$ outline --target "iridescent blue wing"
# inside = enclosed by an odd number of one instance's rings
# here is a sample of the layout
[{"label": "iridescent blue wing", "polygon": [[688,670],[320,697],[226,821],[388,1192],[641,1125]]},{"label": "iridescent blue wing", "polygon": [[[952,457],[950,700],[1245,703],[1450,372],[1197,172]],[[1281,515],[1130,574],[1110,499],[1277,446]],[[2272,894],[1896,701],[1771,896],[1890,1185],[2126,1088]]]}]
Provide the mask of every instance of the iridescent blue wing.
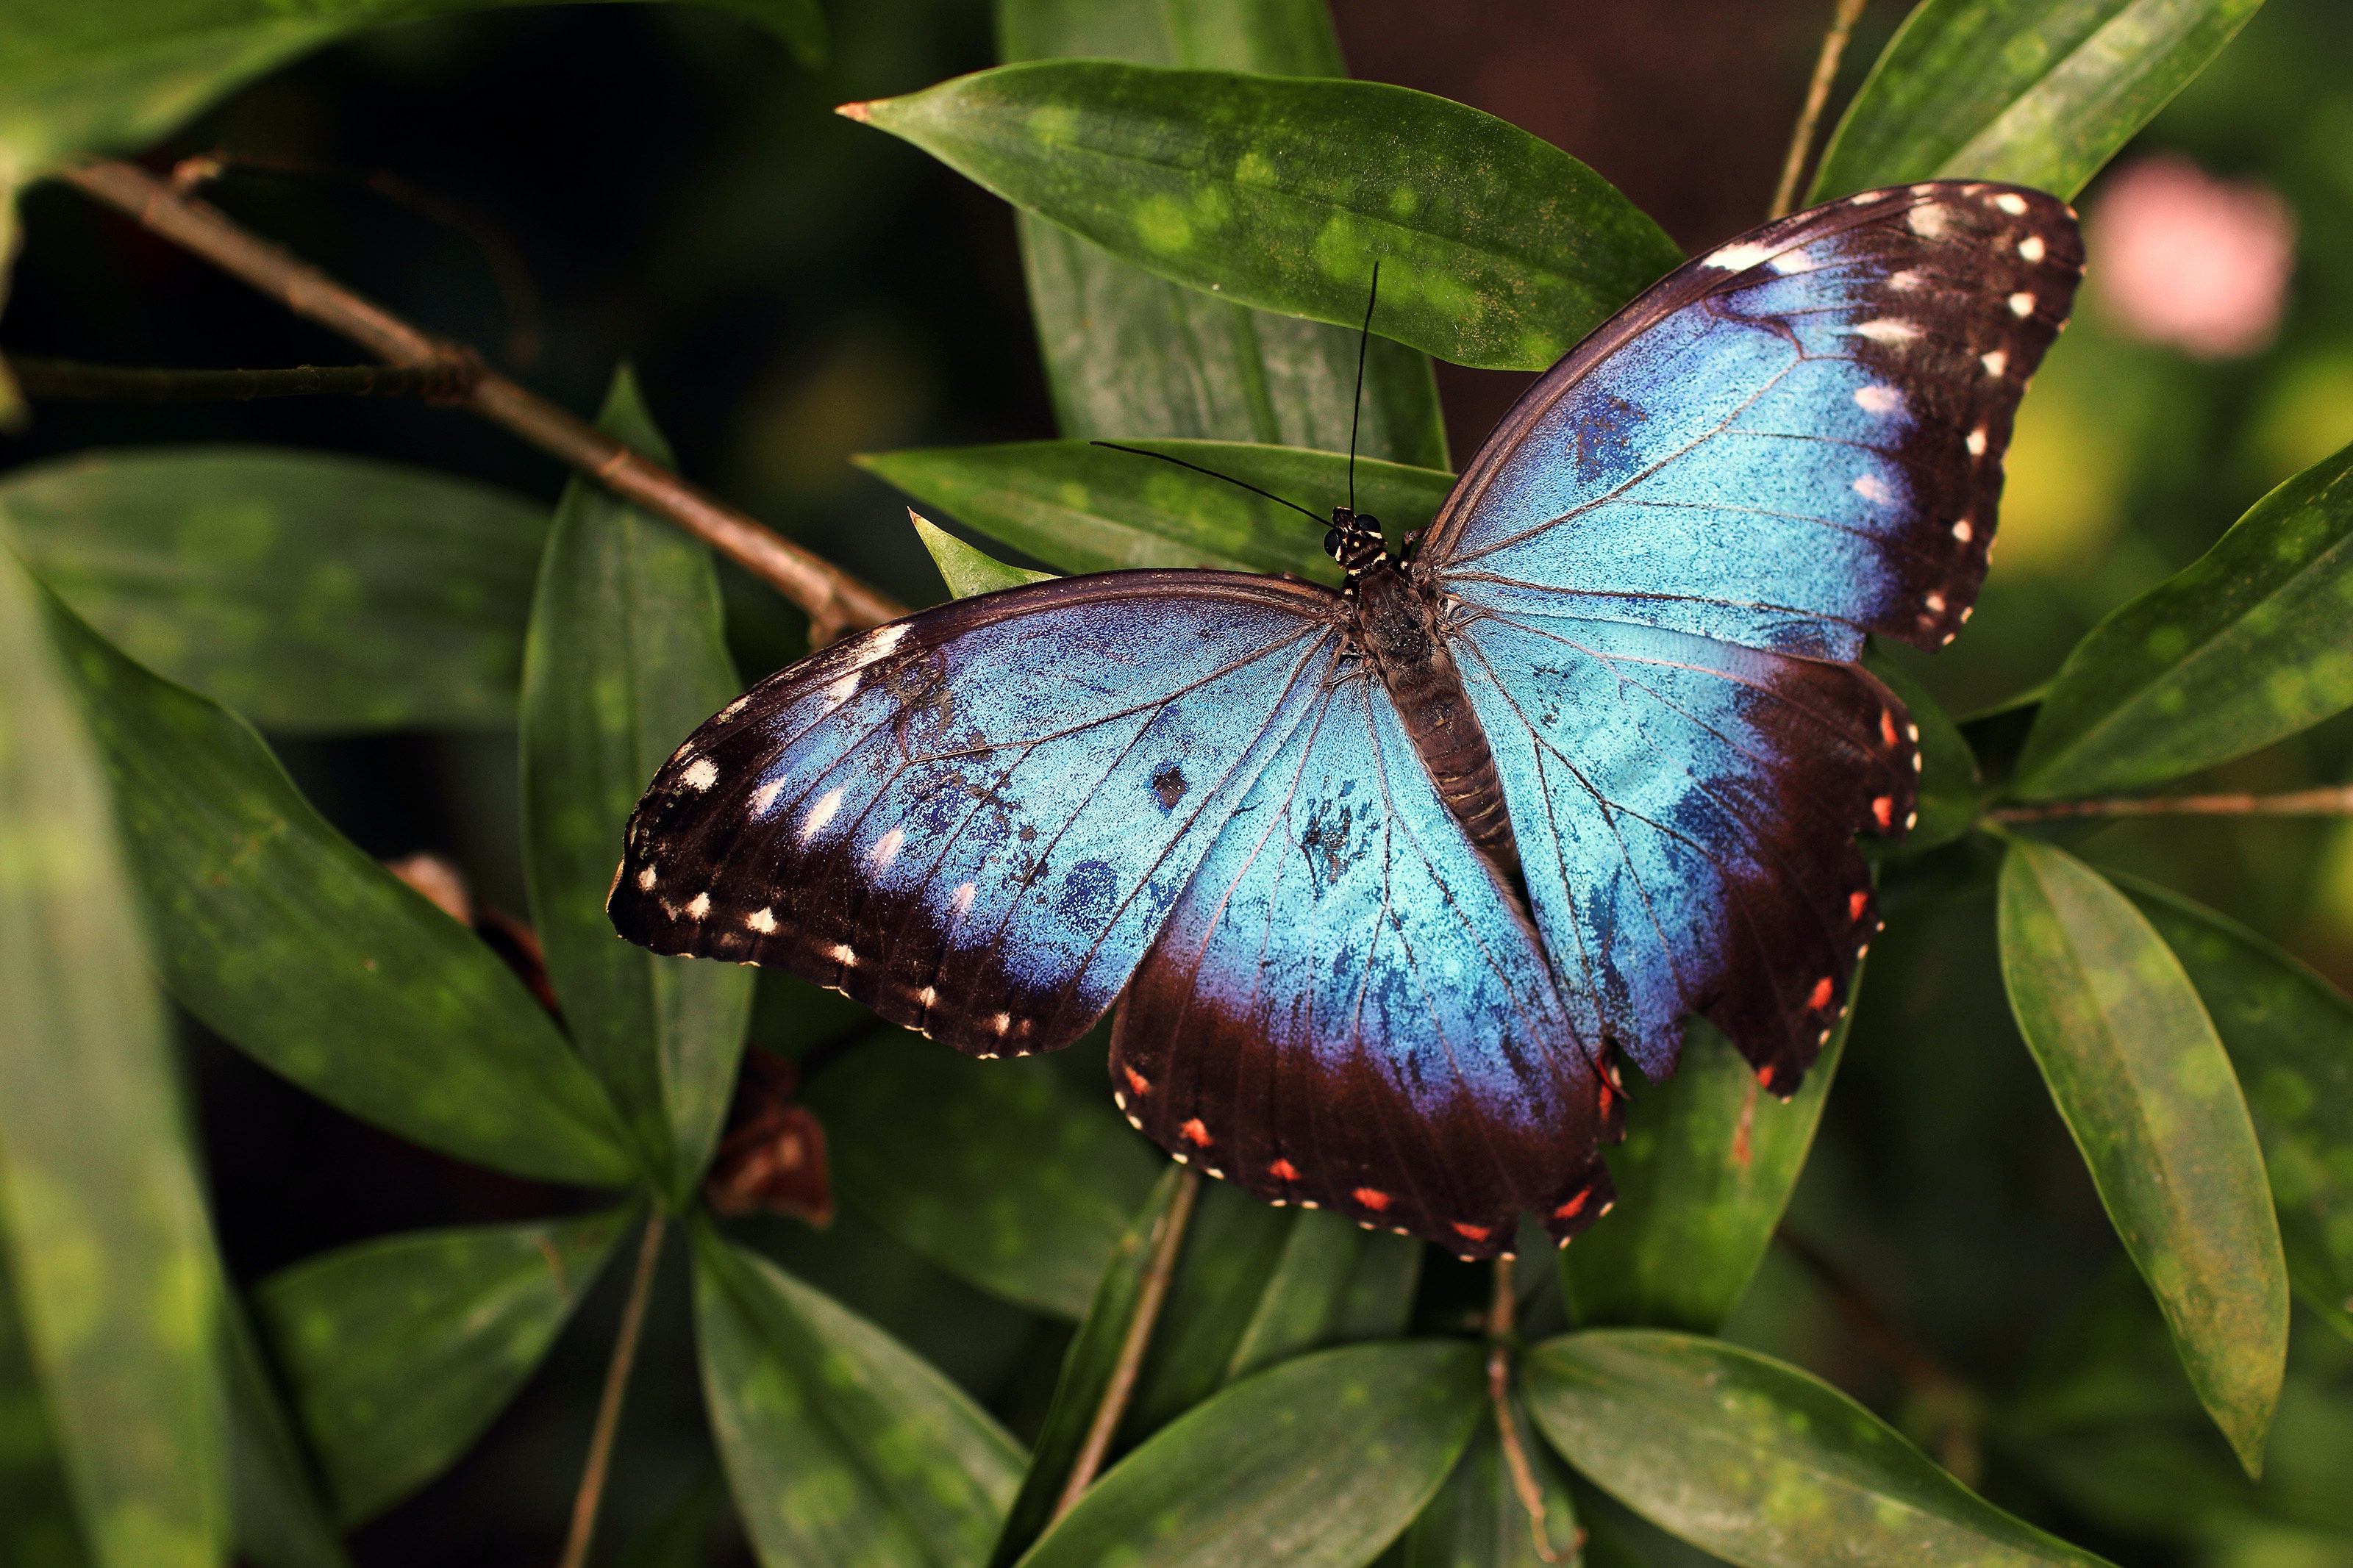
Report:
[{"label": "iridescent blue wing", "polygon": [[1495,754],[1535,916],[1577,1021],[1658,1073],[1672,1067],[1684,1016],[1702,1011],[1722,1023],[1776,1091],[1788,1092],[1819,1047],[1877,919],[1855,831],[1898,832],[1910,820],[1915,764],[1909,718],[1891,695],[1852,664],[1867,632],[1938,646],[1968,616],[1993,534],[2002,458],[2021,392],[2069,310],[2083,256],[2072,213],[2052,196],[2004,185],[1938,182],[1861,195],[1767,226],[1685,266],[1629,306],[1535,384],[1474,460],[1426,536],[1413,572],[1448,605],[1466,685]]},{"label": "iridescent blue wing", "polygon": [[1479,856],[1440,798],[1386,692],[1360,664],[1329,689],[1258,777],[1168,919],[1117,1015],[1112,1077],[1123,1110],[1155,1141],[1271,1202],[1320,1205],[1485,1258],[1509,1247],[1518,1212],[1532,1209],[1564,1240],[1609,1205],[1596,1142],[1617,1135],[1615,1097],[1594,1071],[1591,1039],[1580,1041],[1524,907]]},{"label": "iridescent blue wing", "polygon": [[2069,312],[2084,255],[2072,212],[2051,195],[2005,185],[1936,182],[1855,196],[1763,227],[1679,268],[1594,333],[1530,389],[1472,463],[1424,540],[1416,574],[1475,605],[1639,622],[1788,653],[1852,660],[1867,631],[1938,647],[1965,621],[1985,571],[2012,417],[2022,388]]},{"label": "iridescent blue wing", "polygon": [[659,772],[632,818],[608,910],[620,934],[658,951],[774,964],[847,993],[888,1018],[982,1057],[1059,1048],[1084,1031],[1116,996],[1241,796],[1317,698],[1338,642],[1335,594],[1303,582],[1212,572],[1134,572],[1050,581],[947,605],[852,638],[773,677],[699,729]]}]

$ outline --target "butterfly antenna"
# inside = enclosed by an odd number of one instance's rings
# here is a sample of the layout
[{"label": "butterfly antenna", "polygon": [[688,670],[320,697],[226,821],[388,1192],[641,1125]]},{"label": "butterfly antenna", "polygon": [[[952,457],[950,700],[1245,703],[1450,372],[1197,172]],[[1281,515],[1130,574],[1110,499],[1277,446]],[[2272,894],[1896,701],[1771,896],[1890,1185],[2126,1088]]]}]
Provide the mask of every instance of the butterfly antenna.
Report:
[{"label": "butterfly antenna", "polygon": [[1373,268],[1370,291],[1360,333],[1359,356],[1352,401],[1351,436],[1349,447],[1348,479],[1349,510],[1353,513],[1356,508],[1356,494],[1354,485],[1354,468],[1361,413],[1361,397],[1369,334],[1369,327],[1377,296],[1379,263],[1376,258]]},{"label": "butterfly antenna", "polygon": [[1166,454],[1096,439],[1089,445],[1158,459],[1227,482],[1296,510],[1320,525],[1328,521],[1311,510],[1247,482]]}]

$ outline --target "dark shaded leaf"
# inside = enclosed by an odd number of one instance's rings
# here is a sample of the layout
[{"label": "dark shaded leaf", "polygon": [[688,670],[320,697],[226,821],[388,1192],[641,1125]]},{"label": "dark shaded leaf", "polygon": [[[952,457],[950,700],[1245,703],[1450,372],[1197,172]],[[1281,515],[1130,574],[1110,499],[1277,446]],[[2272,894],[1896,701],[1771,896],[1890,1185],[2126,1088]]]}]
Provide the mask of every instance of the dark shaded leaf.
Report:
[{"label": "dark shaded leaf", "polygon": [[764,1563],[777,1568],[814,1563],[904,1563],[955,1568],[982,1562],[1019,1479],[1021,1453],[996,1422],[934,1368],[861,1318],[699,1224],[695,1226],[697,1315],[705,1396],[739,1512]]},{"label": "dark shaded leaf", "polygon": [[1099,1276],[1161,1163],[1160,1156],[1123,1124],[1106,1100],[1076,1090],[1054,1064],[1039,1058],[978,1062],[895,1030],[871,1037],[810,1081],[803,1097],[828,1127],[835,1190],[841,1202],[869,1214],[905,1244],[951,1273],[1035,1310],[1074,1320],[1086,1310]]},{"label": "dark shaded leaf", "polygon": [[308,805],[260,739],[236,715],[138,667],[52,598],[49,619],[113,778],[131,859],[153,919],[161,967],[173,995],[214,1029],[259,1061],[345,1110],[427,1146],[503,1171],[557,1181],[621,1185],[635,1171],[610,1104],[527,989],[488,947],[343,838]]},{"label": "dark shaded leaf", "polygon": [[1008,565],[941,529],[911,510],[909,516],[918,536],[940,573],[951,597],[958,599],[1051,578],[1054,574]]},{"label": "dark shaded leaf", "polygon": [[1580,1522],[1559,1465],[1515,1408],[1520,1440],[1546,1501],[1544,1529],[1550,1559],[1537,1552],[1532,1519],[1514,1488],[1493,1414],[1482,1420],[1444,1486],[1418,1517],[1391,1556],[1398,1568],[1537,1568],[1543,1563],[1577,1564]]},{"label": "dark shaded leaf", "polygon": [[1246,1563],[1298,1568],[1356,1568],[1402,1531],[1446,1479],[1486,1405],[1480,1347],[1462,1342],[1413,1341],[1346,1347],[1298,1358],[1244,1380],[1175,1422],[1100,1479],[1022,1561],[1024,1568],[1088,1568],[1113,1560],[1139,1568]]},{"label": "dark shaded leaf", "polygon": [[2179,960],[2133,904],[2084,863],[2050,846],[2015,839],[2005,857],[2000,881],[2000,934],[2004,980],[2017,1022],[2087,1163],[2111,1220],[2170,1322],[2189,1376],[2251,1474],[2260,1474],[2264,1436],[2277,1396],[2286,1347],[2289,1288],[2261,1153],[2231,1062]]},{"label": "dark shaded leaf", "polygon": [[2353,706],[2353,647],[2344,632],[2353,610],[2353,445],[2266,494],[2198,562],[2103,620],[2072,652],[2043,701],[2018,767],[2014,788],[2031,798],[2148,786],[2244,754]]},{"label": "dark shaded leaf", "polygon": [[[667,522],[628,506],[585,478],[574,477],[558,508],[534,597],[524,674],[521,741],[526,860],[534,921],[574,1044],[629,1125],[644,1162],[675,1206],[693,1194],[727,1111],[752,1005],[754,972],[746,966],[659,955],[620,939],[605,912],[629,816],[654,773],[691,732],[741,691],[724,640],[718,583],[709,548]],[[625,368],[611,387],[599,427],[634,450],[666,463],[671,458]]]},{"label": "dark shaded leaf", "polygon": [[2232,1059],[2263,1152],[2291,1283],[2308,1304],[2353,1338],[2353,1000],[2278,946],[2219,913],[2154,884],[2111,874],[2179,959]]},{"label": "dark shaded leaf", "polygon": [[1626,1114],[1627,1141],[1607,1156],[1620,1194],[1611,1214],[1560,1253],[1562,1278],[1571,1317],[1581,1325],[1642,1324],[1715,1333],[1738,1304],[1762,1259],[1805,1163],[1852,1015],[1850,1007],[1795,1097],[1785,1102],[1759,1089],[1754,1070],[1718,1030],[1698,1020],[1687,1029],[1682,1062],[1673,1078],[1636,1094]]},{"label": "dark shaded leaf", "polygon": [[1923,0],[1887,46],[1839,125],[1814,181],[1812,202],[1888,184],[1943,177],[2009,181],[2071,197],[2219,52],[2260,5],[2262,0]]},{"label": "dark shaded leaf", "polygon": [[319,1459],[337,1518],[347,1525],[370,1518],[438,1474],[467,1449],[528,1378],[600,1270],[637,1211],[619,1208],[578,1220],[415,1233],[353,1246],[306,1261],[265,1279],[252,1294],[256,1319]]},{"label": "dark shaded leaf", "polygon": [[[1018,224],[1033,311],[1060,430],[1073,438],[1148,434],[1345,449],[1353,432],[1361,454],[1440,468],[1448,462],[1435,383],[1426,356],[1382,338],[1366,345],[1361,420],[1352,406],[1358,360],[1358,339],[1349,329],[1257,311],[1158,278],[1031,214],[1020,213]],[[1321,0],[998,0],[1000,53],[1008,62],[1071,56],[1144,64],[1315,77],[1345,75],[1330,19]]]},{"label": "dark shaded leaf", "polygon": [[998,68],[858,110],[871,122],[911,141],[992,191],[1161,276],[1268,310],[1353,327],[1362,321],[1376,260],[1383,270],[1374,331],[1445,359],[1491,368],[1542,369],[1682,257],[1659,226],[1577,159],[1504,121],[1443,99],[1381,84],[1162,69],[1103,61],[1048,61]]},{"label": "dark shaded leaf", "polygon": [[619,1568],[706,1568],[711,1553],[711,1534],[725,1500],[724,1481],[715,1469],[706,1469],[705,1475],[632,1540],[621,1555]]},{"label": "dark shaded leaf", "polygon": [[545,508],[500,489],[410,467],[291,449],[228,446],[112,449],[16,470],[0,482],[0,525],[47,585],[133,659],[275,730],[353,731],[392,728],[502,726],[513,720],[531,583],[547,526]]},{"label": "dark shaded leaf", "polygon": [[1547,1341],[1525,1356],[1525,1385],[1532,1414],[1550,1439],[1581,1473],[1658,1526],[1732,1563],[1753,1568],[1824,1568],[1912,1563],[2006,1568],[2014,1564],[2094,1564],[2100,1560],[2013,1518],[1978,1498],[1851,1398],[1805,1372],[1722,1342],[1656,1330],[1594,1330]]},{"label": "dark shaded leaf", "polygon": [[142,925],[110,807],[110,788],[72,689],[70,647],[61,658],[47,641],[48,598],[0,547],[0,990],[8,1016],[0,1032],[0,1252],[29,1364],[91,1562],[108,1568],[200,1568],[218,1561],[228,1530],[226,1426],[215,1335],[218,1304],[210,1244],[159,1004],[144,962]]},{"label": "dark shaded leaf", "polygon": [[[1337,584],[1340,570],[1321,548],[1324,529],[1316,521],[1220,479],[1122,451],[1072,441],[921,449],[860,457],[860,466],[973,529],[1072,573],[1153,566],[1209,566],[1271,573],[1286,571]],[[1348,496],[1345,457],[1299,448],[1232,443],[1140,439],[1124,444],[1171,455],[1282,497],[1324,517]],[[1449,473],[1359,458],[1355,487],[1360,510],[1384,520],[1393,536],[1432,518],[1454,482]]]},{"label": "dark shaded leaf", "polygon": [[224,1381],[229,1416],[232,1505],[237,1556],[268,1568],[343,1568],[350,1561],[328,1513],[311,1458],[283,1406],[281,1395],[240,1303],[226,1295],[222,1315]]}]

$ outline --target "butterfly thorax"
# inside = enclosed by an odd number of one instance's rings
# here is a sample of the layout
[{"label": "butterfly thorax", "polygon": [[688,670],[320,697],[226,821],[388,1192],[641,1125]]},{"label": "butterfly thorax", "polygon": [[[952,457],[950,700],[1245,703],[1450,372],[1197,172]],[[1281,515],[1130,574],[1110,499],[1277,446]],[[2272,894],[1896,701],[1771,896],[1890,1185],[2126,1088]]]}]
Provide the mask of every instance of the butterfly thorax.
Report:
[{"label": "butterfly thorax", "polygon": [[1500,776],[1451,652],[1441,607],[1431,595],[1417,585],[1384,547],[1377,520],[1336,508],[1325,548],[1348,574],[1346,595],[1355,613],[1352,629],[1356,646],[1379,673],[1410,739],[1449,809],[1509,888],[1520,888],[1522,872]]}]

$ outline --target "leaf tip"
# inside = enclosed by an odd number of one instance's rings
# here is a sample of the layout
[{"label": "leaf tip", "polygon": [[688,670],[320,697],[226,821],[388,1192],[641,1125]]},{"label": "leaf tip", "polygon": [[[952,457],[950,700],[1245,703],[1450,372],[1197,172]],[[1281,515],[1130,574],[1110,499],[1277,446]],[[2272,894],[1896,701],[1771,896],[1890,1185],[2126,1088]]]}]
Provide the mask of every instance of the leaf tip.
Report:
[{"label": "leaf tip", "polygon": [[837,105],[834,112],[844,117],[861,123],[871,122],[872,107],[875,100],[862,100]]}]

